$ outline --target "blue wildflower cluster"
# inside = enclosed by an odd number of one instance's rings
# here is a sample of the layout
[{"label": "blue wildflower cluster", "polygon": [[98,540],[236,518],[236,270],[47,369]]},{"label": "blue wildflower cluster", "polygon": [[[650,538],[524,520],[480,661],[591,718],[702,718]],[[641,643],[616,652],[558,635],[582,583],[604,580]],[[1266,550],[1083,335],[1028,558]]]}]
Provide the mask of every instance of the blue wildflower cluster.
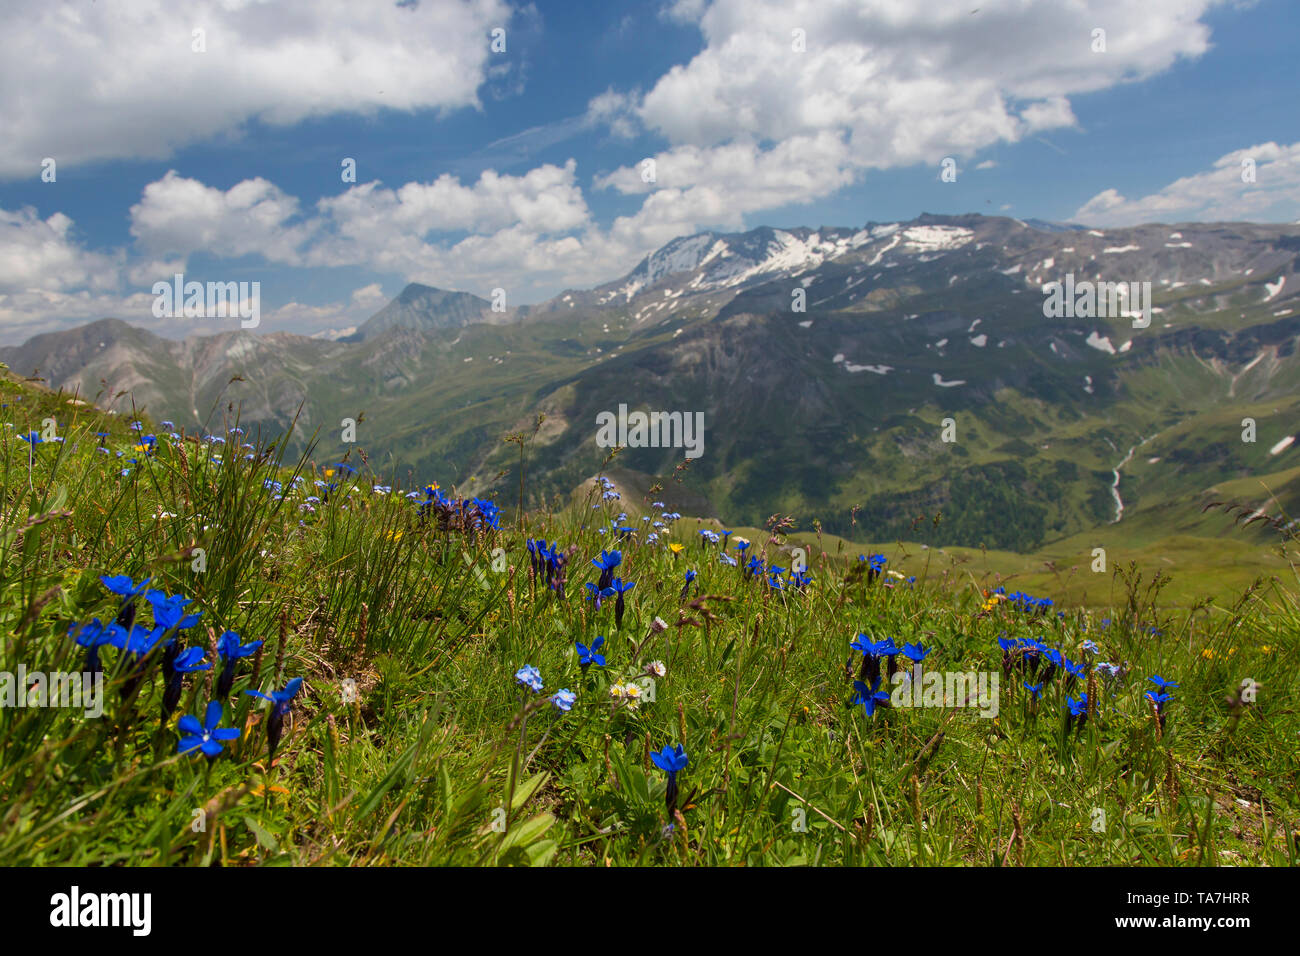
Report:
[{"label": "blue wildflower cluster", "polygon": [[885,570],[887,563],[887,558],[882,554],[873,554],[869,555],[859,555],[858,560],[861,566],[865,567],[868,582],[872,582],[878,578]]},{"label": "blue wildflower cluster", "polygon": [[[113,673],[123,676],[119,692],[125,703],[137,696],[150,672],[150,666],[156,658],[163,676],[161,716],[164,725],[179,705],[188,675],[211,670],[214,664],[205,659],[206,651],[200,646],[183,647],[184,633],[196,626],[203,611],[190,612],[191,598],[149,587],[152,577],[137,582],[127,575],[102,576],[100,580],[108,591],[120,598],[116,618],[106,625],[98,618],[71,626],[68,633],[87,652],[85,670],[91,673],[103,673],[102,648],[111,646],[121,652]],[[226,630],[217,642],[217,653],[223,664],[216,683],[216,697],[206,705],[203,720],[184,714],[177,725],[181,735],[178,753],[200,752],[212,760],[222,752],[222,742],[238,738],[239,730],[219,728],[225,699],[230,695],[237,677],[238,661],[258,653],[264,644],[261,640],[244,643],[235,631]],[[244,692],[275,701],[276,706],[268,722],[268,738],[272,758],[281,732],[290,701],[302,683],[298,677],[284,690],[269,697],[251,689]],[[152,625],[145,624],[139,611],[144,604],[150,608]]]},{"label": "blue wildflower cluster", "polygon": [[[889,679],[897,670],[897,658],[902,655],[918,666],[932,652],[919,643],[906,643],[900,649],[893,638],[887,637],[875,642],[865,633],[860,633],[850,644],[850,649],[859,651],[862,657],[855,688],[860,684],[869,687],[874,694],[882,678],[881,661],[886,662],[886,670],[883,676]],[[853,703],[865,703],[860,691]],[[874,713],[874,704],[867,709],[868,716]],[[846,667],[852,673],[852,658]]]},{"label": "blue wildflower cluster", "polygon": [[528,539],[526,543],[534,582],[543,578],[546,584],[559,598],[563,599],[566,580],[566,567],[569,555],[560,551],[557,543],[549,544],[543,539]]},{"label": "blue wildflower cluster", "polygon": [[1007,594],[1005,588],[1000,587],[995,589],[992,593],[1016,609],[1026,614],[1037,615],[1047,614],[1054,606],[1054,601],[1049,598],[1039,598],[1019,591]]},{"label": "blue wildflower cluster", "polygon": [[[1090,712],[1098,713],[1101,703],[1090,699],[1096,683],[1090,676],[1100,677],[1107,687],[1115,687],[1125,676],[1125,665],[1110,661],[1099,661],[1090,668],[1086,661],[1073,661],[1058,648],[1033,638],[1007,638],[1005,634],[997,639],[1002,655],[1002,669],[1008,676],[1017,671],[1033,701],[1039,701],[1045,687],[1055,679],[1060,683],[1067,709],[1066,727],[1082,727]],[[1164,726],[1164,704],[1172,699],[1166,689],[1178,686],[1156,675],[1148,679],[1157,685],[1157,690],[1147,693],[1144,698],[1149,701],[1162,730]],[[1101,655],[1101,649],[1094,641],[1084,640],[1080,646],[1084,654]],[[1090,686],[1076,698],[1070,692],[1078,681]]]},{"label": "blue wildflower cluster", "polygon": [[426,486],[424,499],[419,503],[418,514],[421,527],[433,516],[439,530],[478,533],[488,529],[499,530],[500,509],[496,504],[488,500],[475,497],[466,498],[448,496],[436,485]]}]

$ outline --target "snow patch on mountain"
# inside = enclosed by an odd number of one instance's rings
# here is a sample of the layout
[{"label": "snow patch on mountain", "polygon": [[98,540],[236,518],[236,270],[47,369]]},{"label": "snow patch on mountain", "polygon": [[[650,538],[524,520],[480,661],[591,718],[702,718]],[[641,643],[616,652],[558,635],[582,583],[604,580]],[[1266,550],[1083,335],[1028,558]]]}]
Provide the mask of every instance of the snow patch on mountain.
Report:
[{"label": "snow patch on mountain", "polygon": [[1094,329],[1085,340],[1086,344],[1098,350],[1106,352],[1113,355],[1116,351],[1108,336],[1102,336]]},{"label": "snow patch on mountain", "polygon": [[958,248],[967,244],[973,239],[974,231],[961,227],[938,225],[923,225],[910,227],[902,232],[908,251],[917,252],[926,252]]},{"label": "snow patch on mountain", "polygon": [[884,375],[893,370],[893,367],[885,365],[859,365],[851,363],[845,363],[844,368],[851,373],[856,373],[864,371],[869,371],[880,375]]}]

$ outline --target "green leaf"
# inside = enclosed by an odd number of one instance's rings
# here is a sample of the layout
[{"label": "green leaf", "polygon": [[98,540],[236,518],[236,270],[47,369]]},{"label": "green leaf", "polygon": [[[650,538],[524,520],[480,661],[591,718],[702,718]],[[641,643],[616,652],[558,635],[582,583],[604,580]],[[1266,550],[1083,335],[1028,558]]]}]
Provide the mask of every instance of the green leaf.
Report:
[{"label": "green leaf", "polygon": [[246,815],[242,817],[244,823],[253,834],[259,844],[264,848],[275,854],[279,854],[279,845],[274,836],[250,816]]},{"label": "green leaf", "polygon": [[512,800],[510,809],[512,813],[521,808],[550,778],[550,772],[541,772],[532,777],[516,789]]}]

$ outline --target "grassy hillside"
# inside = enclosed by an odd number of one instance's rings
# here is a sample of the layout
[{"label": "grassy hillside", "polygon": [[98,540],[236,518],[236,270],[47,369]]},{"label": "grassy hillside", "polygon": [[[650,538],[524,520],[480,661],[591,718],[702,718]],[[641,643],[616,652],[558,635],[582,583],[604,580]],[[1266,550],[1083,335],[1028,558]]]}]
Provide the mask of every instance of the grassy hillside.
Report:
[{"label": "grassy hillside", "polygon": [[[1113,544],[1110,575],[1068,571],[1092,539],[1061,550],[1055,575],[1014,554],[890,545],[878,574],[853,546],[824,535],[784,536],[780,525],[708,539],[709,522],[672,515],[617,471],[551,510],[518,515],[504,491],[496,504],[403,487],[354,456],[287,459],[221,424],[216,440],[162,434],[6,377],[0,417],[0,623],[7,694],[0,721],[0,864],[353,864],[700,865],[895,864],[1295,864],[1297,857],[1296,665],[1300,650],[1293,548],[1273,566],[1282,581],[1193,609],[1168,605],[1153,578],[1167,555],[1220,577],[1237,545],[1219,542],[1212,556],[1179,538],[1152,549]],[[918,686],[933,689],[931,675],[983,674],[1000,687],[876,700],[871,678],[907,664],[903,645],[924,657]],[[39,673],[83,671],[97,655],[105,677],[99,708],[43,705]],[[625,591],[591,602],[599,557],[617,544],[610,575]],[[998,574],[1013,591],[1057,599],[1046,611],[994,592]],[[807,551],[808,577],[794,573],[797,546]],[[1086,579],[1086,607],[1066,599]]]}]

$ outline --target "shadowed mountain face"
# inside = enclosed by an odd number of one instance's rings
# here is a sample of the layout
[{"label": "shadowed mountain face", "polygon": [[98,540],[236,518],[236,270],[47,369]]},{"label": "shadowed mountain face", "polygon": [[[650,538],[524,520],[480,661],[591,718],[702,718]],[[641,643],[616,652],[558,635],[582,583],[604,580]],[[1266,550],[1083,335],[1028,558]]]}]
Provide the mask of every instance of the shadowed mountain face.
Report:
[{"label": "shadowed mountain face", "polygon": [[[1284,503],[1296,496],[1295,445],[1277,446],[1297,429],[1300,227],[1241,224],[1154,225],[1104,231],[979,216],[924,216],[914,222],[697,235],[672,241],[616,282],[500,313],[476,296],[411,285],[350,337],[336,341],[238,331],[176,343],[110,319],[0,350],[9,366],[128,414],[131,399],[155,418],[216,429],[231,402],[246,424],[278,432],[299,414],[298,442],[319,427],[322,458],[342,453],[340,422],[365,414],[356,436],[377,470],[501,491],[512,502],[518,490],[518,447],[501,443],[506,434],[528,432],[527,496],[534,504],[569,491],[599,468],[609,451],[597,446],[597,415],[620,409],[704,414],[703,454],[682,471],[682,448],[627,447],[615,462],[633,486],[666,485],[657,498],[753,525],[779,511],[861,539],[898,537],[1023,550],[1114,521],[1156,525],[1221,481],[1277,474],[1269,489]],[[1138,297],[1097,315],[1093,283],[1122,283]],[[1059,282],[1075,294],[1062,314],[1045,315],[1043,285]],[[1257,441],[1242,441],[1244,417],[1256,421]]]}]

